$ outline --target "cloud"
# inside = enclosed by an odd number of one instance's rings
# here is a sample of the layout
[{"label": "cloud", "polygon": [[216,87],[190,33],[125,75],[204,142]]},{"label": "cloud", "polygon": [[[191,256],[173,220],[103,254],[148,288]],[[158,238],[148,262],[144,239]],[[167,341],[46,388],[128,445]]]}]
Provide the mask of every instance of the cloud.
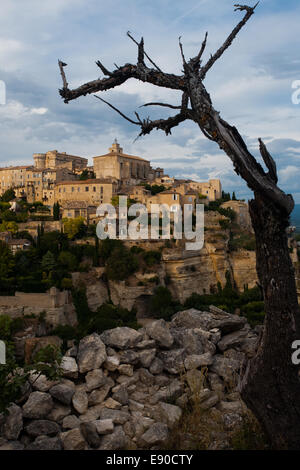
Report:
[{"label": "cloud", "polygon": [[[11,164],[31,161],[33,152],[43,152],[53,148],[88,157],[105,153],[116,136],[126,152],[150,159],[154,166],[162,165],[171,174],[203,180],[219,176],[226,191],[236,191],[242,197],[251,197],[251,193],[240,177],[234,173],[231,162],[216,145],[205,139],[196,124],[188,122],[174,129],[170,138],[159,132],[133,142],[139,130],[91,95],[65,105],[58,94],[61,81],[57,65],[57,58],[65,60],[68,65],[66,72],[71,88],[102,75],[95,62],[99,58],[110,70],[127,62],[136,62],[137,48],[126,36],[127,29],[138,39],[143,35],[147,52],[164,71],[181,74],[182,66],[177,37],[182,36],[185,54],[188,59],[197,53],[206,31],[210,32],[204,61],[218,48],[241,17],[241,12],[233,13],[232,0],[187,0],[183,3],[178,0],[138,0],[106,2],[102,0],[53,0],[47,3],[36,0],[2,0],[0,24],[0,79],[6,82],[8,102],[6,106],[0,106],[0,120],[1,164]],[[277,163],[280,182],[284,190],[291,191],[300,202],[299,190],[300,146],[299,128],[300,106],[291,104],[292,82],[300,79],[298,50],[300,46],[299,25],[300,6],[294,1],[264,0],[257,9],[254,16],[207,77],[206,84],[216,108],[229,123],[237,127],[254,155],[260,159],[257,138],[262,136]],[[138,108],[147,101],[160,101],[178,104],[181,98],[178,92],[130,80],[119,88],[105,94],[107,100],[118,106],[126,115],[133,116],[136,109],[144,117],[150,116],[154,119],[174,114],[172,110],[157,108]]]}]

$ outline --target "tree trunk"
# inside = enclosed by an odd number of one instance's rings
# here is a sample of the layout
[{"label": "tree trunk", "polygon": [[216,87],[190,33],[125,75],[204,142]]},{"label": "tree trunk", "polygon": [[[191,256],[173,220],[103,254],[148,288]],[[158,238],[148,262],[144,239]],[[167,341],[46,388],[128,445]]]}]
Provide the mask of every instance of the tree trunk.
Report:
[{"label": "tree trunk", "polygon": [[292,345],[293,341],[300,338],[300,311],[297,298],[294,271],[289,252],[287,238],[286,229],[289,224],[288,216],[284,214],[271,202],[265,200],[259,194],[255,194],[255,200],[250,202],[250,213],[256,237],[257,269],[258,277],[264,293],[265,309],[266,315],[263,333],[257,354],[248,364],[240,385],[242,398],[264,427],[274,448],[287,449],[300,449],[300,382],[297,366],[292,364]]}]

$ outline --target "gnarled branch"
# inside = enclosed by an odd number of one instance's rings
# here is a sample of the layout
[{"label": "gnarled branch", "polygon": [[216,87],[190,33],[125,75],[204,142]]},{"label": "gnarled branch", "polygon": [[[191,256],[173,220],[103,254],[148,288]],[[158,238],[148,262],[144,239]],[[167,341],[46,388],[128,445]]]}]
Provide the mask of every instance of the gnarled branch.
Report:
[{"label": "gnarled branch", "polygon": [[209,70],[214,64],[230,46],[237,35],[242,28],[248,21],[254,13],[255,8],[258,6],[258,2],[254,7],[235,5],[235,10],[246,10],[246,14],[242,20],[239,23],[233,30],[221,47],[217,50],[215,54],[214,53],[204,67],[202,67],[200,71],[200,76],[203,81],[206,75]]}]

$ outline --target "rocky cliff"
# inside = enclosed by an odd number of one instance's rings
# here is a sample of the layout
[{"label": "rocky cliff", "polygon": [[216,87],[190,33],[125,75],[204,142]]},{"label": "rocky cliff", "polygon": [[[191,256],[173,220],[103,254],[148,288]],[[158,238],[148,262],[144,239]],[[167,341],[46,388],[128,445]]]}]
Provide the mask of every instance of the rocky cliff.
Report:
[{"label": "rocky cliff", "polygon": [[101,335],[93,334],[82,339],[78,346],[74,346],[66,352],[61,364],[63,376],[60,381],[52,382],[33,373],[21,399],[9,407],[8,415],[0,414],[0,450],[11,449],[50,450],[58,449],[73,450],[95,449],[104,450],[131,449],[157,449],[168,448],[173,430],[180,424],[187,407],[196,407],[217,424],[218,430],[207,449],[230,448],[230,435],[242,423],[245,410],[237,391],[239,372],[243,361],[254,354],[259,334],[250,328],[245,318],[229,314],[212,306],[209,312],[201,312],[194,309],[178,312],[168,324],[163,320],[157,320],[138,330],[123,327],[105,331]]}]

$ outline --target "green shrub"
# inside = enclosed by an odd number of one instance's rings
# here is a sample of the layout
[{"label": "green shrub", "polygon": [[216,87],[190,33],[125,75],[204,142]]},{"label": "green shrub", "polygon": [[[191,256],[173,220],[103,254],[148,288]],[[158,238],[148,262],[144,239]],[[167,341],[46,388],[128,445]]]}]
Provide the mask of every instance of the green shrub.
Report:
[{"label": "green shrub", "polygon": [[113,280],[124,280],[126,279],[137,270],[139,265],[136,256],[131,253],[127,248],[123,246],[116,247],[112,252],[106,263],[106,272],[108,279]]},{"label": "green shrub", "polygon": [[162,252],[158,251],[151,250],[149,251],[144,252],[142,256],[144,261],[145,261],[146,265],[150,267],[154,265],[159,263],[161,259],[161,253]]}]

